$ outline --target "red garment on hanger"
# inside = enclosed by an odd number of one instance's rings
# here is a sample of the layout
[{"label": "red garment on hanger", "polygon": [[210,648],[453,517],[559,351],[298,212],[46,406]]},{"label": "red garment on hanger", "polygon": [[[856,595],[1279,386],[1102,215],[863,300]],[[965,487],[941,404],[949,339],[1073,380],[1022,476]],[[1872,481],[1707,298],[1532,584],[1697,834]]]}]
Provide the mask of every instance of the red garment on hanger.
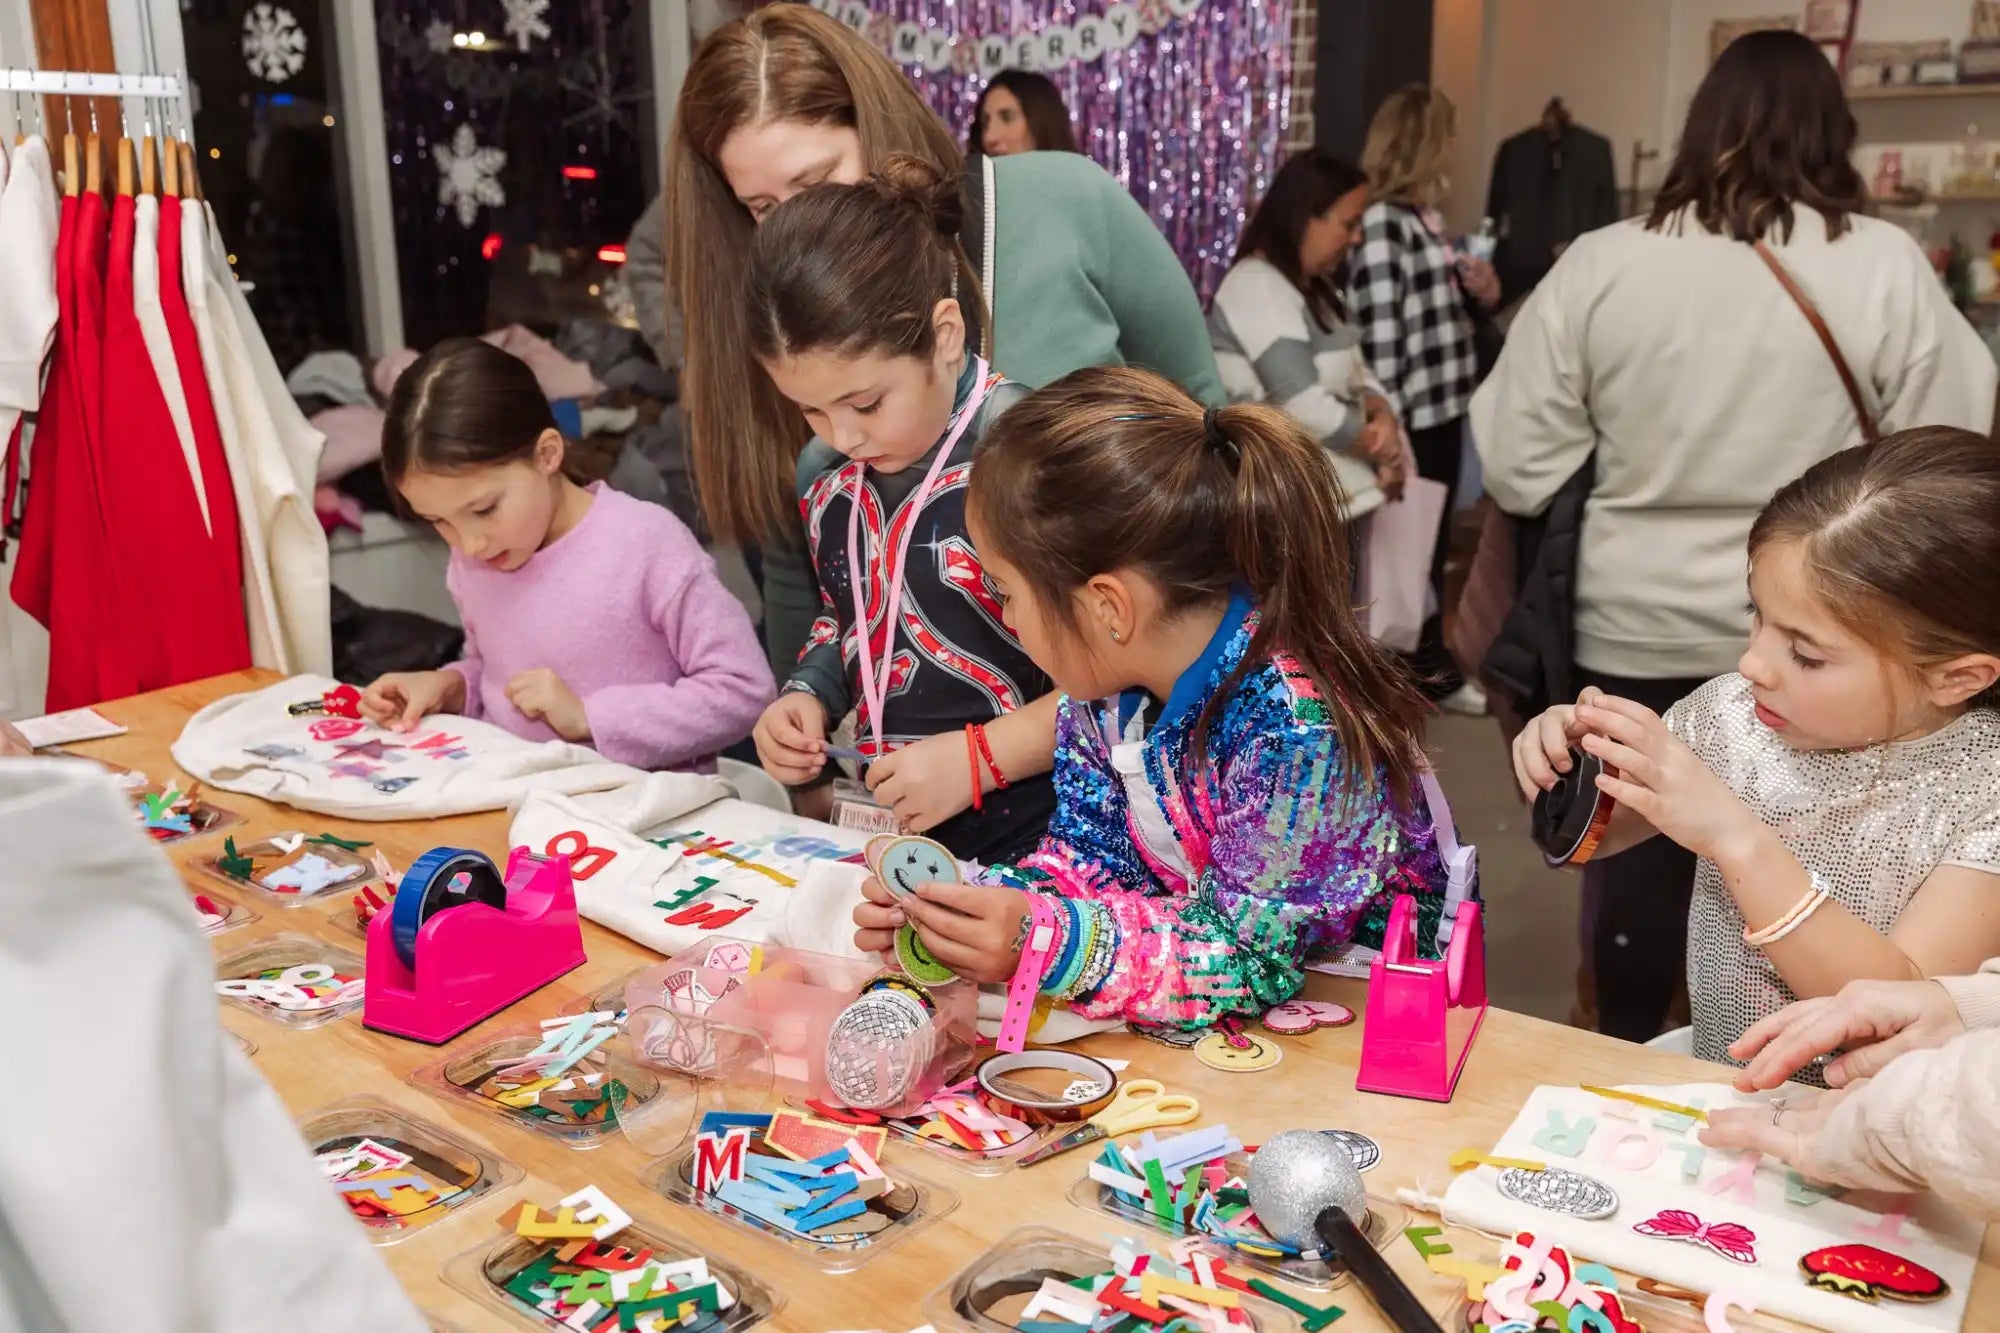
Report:
[{"label": "red garment on hanger", "polygon": [[[74,242],[80,199],[66,195],[61,198],[55,273],[59,311],[49,368],[38,410],[27,498],[23,510],[21,542],[9,591],[15,603],[46,628],[50,625],[52,583],[51,579],[58,480],[58,461],[65,429],[75,430],[71,362],[74,355]],[[19,446],[18,436],[10,447],[9,472],[13,471]]]},{"label": "red garment on hanger", "polygon": [[66,420],[56,460],[56,494],[50,574],[50,678],[47,707],[55,711],[136,693],[157,673],[158,637],[144,599],[132,596],[117,551],[106,481],[111,469],[103,410],[107,209],[102,196],[87,191],[78,202],[70,272],[73,285],[74,333],[69,369],[71,419]]},{"label": "red garment on hanger", "polygon": [[181,200],[173,195],[161,198],[159,243],[161,304],[170,335],[202,471],[213,545],[227,584],[238,591],[237,607],[241,611],[242,559],[241,533],[234,489],[213,400],[200,355],[198,339],[182,285]]},{"label": "red garment on hanger", "polygon": [[119,621],[144,635],[146,642],[136,657],[142,689],[155,689],[249,666],[249,654],[240,585],[230,585],[203,520],[196,489],[150,358],[138,318],[132,267],[135,237],[135,199],[121,195],[113,202],[108,265],[105,271],[101,393],[104,514],[121,572]]}]

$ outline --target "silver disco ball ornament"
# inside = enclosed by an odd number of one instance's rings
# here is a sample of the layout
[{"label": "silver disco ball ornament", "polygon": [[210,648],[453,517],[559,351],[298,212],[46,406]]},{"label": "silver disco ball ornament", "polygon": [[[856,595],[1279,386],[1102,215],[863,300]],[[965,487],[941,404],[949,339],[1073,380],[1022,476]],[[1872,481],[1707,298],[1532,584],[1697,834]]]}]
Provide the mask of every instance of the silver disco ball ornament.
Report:
[{"label": "silver disco ball ornament", "polygon": [[935,1033],[929,1015],[917,1000],[902,991],[885,988],[864,993],[840,1014],[829,1031],[825,1057],[825,1071],[829,1088],[842,1105],[858,1109],[874,1109],[891,1106],[900,1101],[931,1058]]},{"label": "silver disco ball ornament", "polygon": [[1314,1223],[1321,1210],[1337,1205],[1359,1226],[1366,1225],[1367,1205],[1364,1184],[1346,1148],[1317,1131],[1300,1130],[1282,1133],[1266,1140],[1253,1157],[1248,1182],[1251,1206],[1268,1232],[1278,1241],[1304,1252],[1321,1248]]}]

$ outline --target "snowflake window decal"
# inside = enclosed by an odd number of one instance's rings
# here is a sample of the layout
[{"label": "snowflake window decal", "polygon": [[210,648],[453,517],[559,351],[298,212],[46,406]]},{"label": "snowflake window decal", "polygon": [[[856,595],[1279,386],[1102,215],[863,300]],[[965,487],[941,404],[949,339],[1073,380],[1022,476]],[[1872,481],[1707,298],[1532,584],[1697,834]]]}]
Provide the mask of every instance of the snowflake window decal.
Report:
[{"label": "snowflake window decal", "polygon": [[281,6],[259,2],[245,13],[242,28],[241,50],[248,70],[258,78],[271,83],[283,83],[304,68],[307,39],[292,12]]},{"label": "snowflake window decal", "polygon": [[441,207],[455,209],[461,227],[471,229],[481,206],[503,206],[507,200],[497,175],[505,166],[508,154],[503,150],[479,144],[471,123],[460,123],[448,145],[437,145],[432,152],[440,173],[438,198]]},{"label": "snowflake window decal", "polygon": [[545,17],[552,0],[501,0],[506,13],[504,33],[515,39],[519,52],[529,52],[532,39],[548,40],[553,33]]}]

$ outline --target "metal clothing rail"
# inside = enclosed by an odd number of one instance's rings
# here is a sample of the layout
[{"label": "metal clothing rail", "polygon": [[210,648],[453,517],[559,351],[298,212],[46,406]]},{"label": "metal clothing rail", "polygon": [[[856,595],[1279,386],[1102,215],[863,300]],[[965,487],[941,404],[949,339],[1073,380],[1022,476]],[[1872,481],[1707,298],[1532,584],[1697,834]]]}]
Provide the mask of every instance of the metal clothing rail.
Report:
[{"label": "metal clothing rail", "polygon": [[95,97],[129,97],[153,100],[179,100],[184,93],[180,77],[169,75],[130,75],[109,73],[28,69],[0,69],[0,92]]}]

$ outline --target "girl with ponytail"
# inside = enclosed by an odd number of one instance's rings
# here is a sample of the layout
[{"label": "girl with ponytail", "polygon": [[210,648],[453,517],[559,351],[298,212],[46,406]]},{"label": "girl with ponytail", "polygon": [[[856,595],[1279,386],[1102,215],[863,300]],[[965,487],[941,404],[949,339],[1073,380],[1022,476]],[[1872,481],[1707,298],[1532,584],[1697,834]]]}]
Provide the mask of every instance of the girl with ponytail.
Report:
[{"label": "girl with ponytail", "polygon": [[1041,839],[1055,800],[1049,780],[1056,704],[1048,682],[1006,628],[965,529],[965,503],[974,447],[1001,412],[1026,394],[968,351],[968,334],[986,318],[977,282],[956,240],[962,204],[957,182],[915,156],[894,156],[856,185],[815,185],[775,208],[754,235],[745,289],[747,340],[772,381],[803,413],[817,437],[802,456],[796,485],[823,604],[796,669],[753,733],[764,768],[790,786],[816,782],[825,774],[827,732],[858,709],[856,736],[868,786],[906,832],[928,832],[962,858],[995,861],[1026,852]]},{"label": "girl with ponytail", "polygon": [[1338,486],[1324,451],[1280,410],[1249,404],[1208,410],[1170,382],[1137,368],[1082,369],[1014,406],[986,435],[971,482],[968,525],[1009,627],[1060,689],[1054,823],[1039,850],[975,885],[927,885],[899,903],[871,880],[855,913],[860,947],[881,950],[906,918],[936,958],[973,980],[1007,980],[1017,970],[1019,925],[1038,891],[1058,895],[1058,945],[1050,951],[1041,989],[1083,1016],[1197,1027],[1287,1001],[1301,990],[1305,963],[1357,942],[1379,947],[1389,904],[1399,892],[1419,898],[1422,949],[1433,957],[1445,883],[1423,779],[1422,696],[1400,666],[1360,629],[1349,599],[1349,552]]}]

